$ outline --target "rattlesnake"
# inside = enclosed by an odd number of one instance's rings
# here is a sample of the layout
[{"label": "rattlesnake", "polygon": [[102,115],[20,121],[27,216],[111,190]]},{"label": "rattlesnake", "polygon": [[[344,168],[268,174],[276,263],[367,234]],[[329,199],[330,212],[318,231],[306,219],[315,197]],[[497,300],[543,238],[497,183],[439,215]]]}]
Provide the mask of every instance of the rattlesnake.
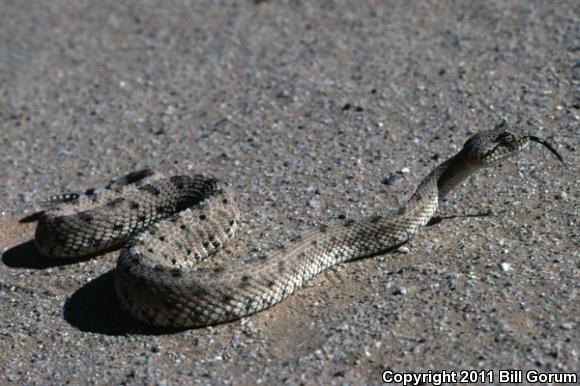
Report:
[{"label": "rattlesnake", "polygon": [[531,140],[543,144],[562,161],[561,157],[548,143],[518,128],[508,128],[505,122],[493,129],[475,134],[464,145],[461,151],[436,167],[423,179],[413,196],[396,212],[359,220],[348,220],[315,229],[264,259],[260,258],[245,264],[234,261],[230,264],[207,268],[198,267],[196,263],[223,248],[234,236],[240,224],[240,214],[231,188],[215,179],[201,175],[162,177],[147,168],[110,181],[100,188],[52,197],[48,203],[49,207],[40,217],[35,236],[35,243],[42,254],[55,258],[71,258],[95,253],[124,244],[117,263],[115,282],[116,292],[123,309],[140,321],[161,326],[181,327],[204,326],[230,321],[260,311],[285,299],[317,274],[338,263],[382,253],[411,239],[433,216],[442,197],[462,180],[477,169],[492,165],[524,149]]}]

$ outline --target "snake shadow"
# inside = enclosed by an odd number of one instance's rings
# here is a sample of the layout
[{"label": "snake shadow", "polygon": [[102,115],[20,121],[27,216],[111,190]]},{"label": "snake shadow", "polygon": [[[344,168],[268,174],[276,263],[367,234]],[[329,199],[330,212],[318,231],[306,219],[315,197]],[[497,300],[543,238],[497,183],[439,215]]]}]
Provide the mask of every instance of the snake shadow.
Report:
[{"label": "snake shadow", "polygon": [[2,254],[2,262],[7,266],[13,268],[40,269],[44,269],[75,264],[95,258],[104,254],[112,252],[120,248],[118,247],[112,247],[109,249],[77,258],[52,258],[44,256],[39,252],[33,240],[31,240],[15,246],[9,249]]},{"label": "snake shadow", "polygon": [[[2,255],[2,262],[7,266],[13,268],[38,269],[44,269],[75,264],[112,252],[120,248],[120,246],[113,246],[100,252],[76,258],[50,258],[42,255],[38,250],[33,240],[29,240],[6,250]],[[28,223],[37,221],[43,212],[38,212],[21,219],[19,223]]]},{"label": "snake shadow", "polygon": [[494,216],[494,214],[490,211],[486,211],[488,212],[484,212],[473,214],[450,215],[446,216],[439,216],[437,215],[432,217],[429,221],[426,226],[433,226],[438,224],[445,220],[451,220],[457,218],[468,218],[487,217]]},{"label": "snake shadow", "polygon": [[[95,255],[91,255],[78,258],[70,258],[62,259],[45,257],[39,252],[33,240],[30,240],[7,249],[2,255],[2,262],[7,266],[13,268],[40,269],[44,269],[74,264],[95,257]],[[19,220],[19,223],[25,224],[35,222],[39,219],[43,212],[41,211],[27,216]]]},{"label": "snake shadow", "polygon": [[115,270],[112,269],[84,285],[72,294],[65,302],[63,311],[64,319],[72,326],[82,331],[114,336],[118,336],[134,334],[145,335],[162,335],[178,333],[186,329],[164,328],[153,326],[138,322],[123,311],[115,293]]},{"label": "snake shadow", "polygon": [[44,269],[67,265],[75,264],[92,258],[94,256],[88,256],[80,258],[64,259],[49,258],[40,254],[33,240],[31,240],[15,246],[9,249],[2,254],[2,262],[7,266],[13,268],[40,269]]}]

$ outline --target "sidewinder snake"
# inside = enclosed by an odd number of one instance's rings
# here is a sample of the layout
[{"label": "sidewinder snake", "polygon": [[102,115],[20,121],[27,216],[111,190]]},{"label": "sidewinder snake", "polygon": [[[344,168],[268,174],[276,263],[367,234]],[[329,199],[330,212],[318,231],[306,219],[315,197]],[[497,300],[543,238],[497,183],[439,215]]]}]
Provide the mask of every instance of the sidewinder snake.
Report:
[{"label": "sidewinder snake", "polygon": [[562,161],[561,156],[543,139],[529,135],[524,129],[511,127],[504,122],[495,128],[472,135],[459,152],[436,167],[422,180],[414,194],[398,211],[380,214],[360,220],[346,220],[311,231],[264,259],[256,259],[247,264],[233,263],[212,268],[199,268],[196,263],[220,250],[233,238],[240,225],[240,216],[232,189],[215,179],[199,175],[163,177],[147,168],[110,181],[106,185],[80,193],[70,193],[52,197],[40,218],[35,235],[35,243],[42,254],[52,258],[75,258],[123,245],[115,272],[116,293],[124,310],[140,321],[160,326],[177,327],[205,326],[234,320],[265,309],[285,299],[319,273],[339,263],[382,253],[411,239],[427,224],[436,211],[440,200],[461,181],[478,169],[491,166],[521,151],[532,141],[543,144]]}]

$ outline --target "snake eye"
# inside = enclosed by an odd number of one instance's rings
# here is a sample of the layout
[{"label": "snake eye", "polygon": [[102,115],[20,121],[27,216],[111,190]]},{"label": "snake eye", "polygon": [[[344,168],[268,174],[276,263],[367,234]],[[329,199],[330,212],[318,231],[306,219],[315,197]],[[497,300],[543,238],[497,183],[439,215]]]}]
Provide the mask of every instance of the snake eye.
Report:
[{"label": "snake eye", "polygon": [[508,132],[503,132],[497,136],[496,141],[502,143],[508,143],[513,141],[514,139],[514,135]]}]

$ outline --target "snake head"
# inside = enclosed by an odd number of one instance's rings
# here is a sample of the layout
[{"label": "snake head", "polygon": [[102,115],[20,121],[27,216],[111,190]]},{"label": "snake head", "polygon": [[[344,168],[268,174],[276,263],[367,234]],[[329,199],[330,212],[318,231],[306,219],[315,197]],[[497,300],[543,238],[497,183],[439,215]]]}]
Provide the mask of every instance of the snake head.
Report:
[{"label": "snake head", "polygon": [[501,123],[491,130],[480,132],[474,135],[466,141],[461,152],[465,160],[473,164],[478,167],[485,167],[492,166],[518,153],[526,148],[531,141],[539,143],[546,147],[552,153],[558,158],[560,162],[564,162],[562,156],[544,139],[531,135],[525,130],[519,127],[509,127],[505,119]]}]

